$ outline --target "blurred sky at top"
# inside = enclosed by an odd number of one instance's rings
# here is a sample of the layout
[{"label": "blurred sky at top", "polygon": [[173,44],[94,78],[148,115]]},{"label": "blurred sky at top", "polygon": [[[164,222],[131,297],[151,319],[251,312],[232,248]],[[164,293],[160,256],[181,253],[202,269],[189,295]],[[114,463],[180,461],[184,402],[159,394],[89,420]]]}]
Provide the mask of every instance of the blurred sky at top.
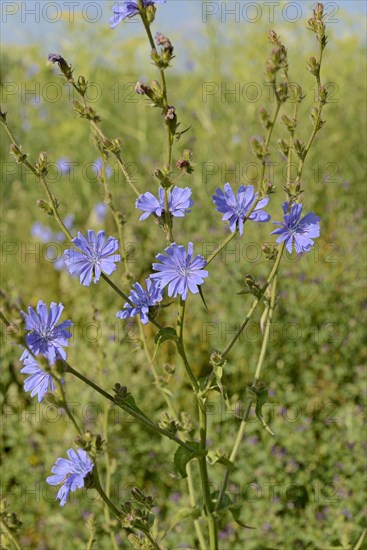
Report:
[{"label": "blurred sky at top", "polygon": [[[114,2],[109,0],[23,0],[1,0],[1,41],[4,46],[13,44],[38,43],[45,52],[57,51],[68,34],[68,19],[75,26],[83,20],[90,25],[104,26],[108,29],[108,21]],[[271,2],[259,0],[257,2],[245,0],[210,1],[198,0],[167,0],[166,5],[159,5],[155,28],[169,34],[169,29],[173,27],[177,31],[190,33],[190,40],[195,39],[194,28],[200,33],[200,25],[215,18],[223,23],[235,23],[238,17],[237,23],[256,23],[257,17],[270,23],[271,11],[276,18],[296,22],[300,19],[304,20],[310,16],[313,2],[305,0],[295,2],[280,0]],[[325,7],[330,16],[330,22],[334,21],[343,23],[343,11],[358,17],[359,21],[365,20],[367,2],[363,0],[343,0],[332,2],[324,1]],[[116,40],[121,40],[122,35],[131,36],[139,32],[137,17],[125,22],[114,31],[110,31],[112,43]],[[345,19],[345,30],[352,28]],[[237,15],[229,13],[237,8]]]}]

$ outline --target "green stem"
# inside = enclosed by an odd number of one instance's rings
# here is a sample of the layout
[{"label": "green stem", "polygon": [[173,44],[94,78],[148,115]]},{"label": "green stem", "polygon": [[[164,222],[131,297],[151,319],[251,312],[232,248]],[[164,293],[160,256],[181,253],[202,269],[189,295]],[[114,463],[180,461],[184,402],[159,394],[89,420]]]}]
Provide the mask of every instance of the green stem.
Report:
[{"label": "green stem", "polygon": [[[105,399],[103,407],[102,428],[102,436],[105,443],[104,446],[105,477],[105,492],[108,498],[110,498],[111,478],[111,469],[109,452],[108,431],[108,426],[110,402]],[[110,508],[107,506],[104,507],[105,515],[105,520],[108,531],[109,531],[111,543],[113,550],[118,550],[118,545],[111,525],[110,512]],[[101,385],[103,381],[103,353],[100,343],[98,346],[98,361],[99,379]]]},{"label": "green stem", "polygon": [[[158,374],[152,357],[150,353],[144,332],[143,325],[139,319],[139,328],[144,350],[157,387],[164,398],[172,416],[175,420],[179,421],[179,416],[172,399],[165,391],[160,383]],[[188,489],[189,493],[190,503],[193,509],[196,508],[196,499],[191,468],[191,464],[189,462],[186,467]],[[201,550],[205,550],[206,546],[200,523],[198,519],[194,519],[194,526],[199,542]]]},{"label": "green stem", "polygon": [[104,188],[105,194],[105,203],[109,208],[112,214],[119,237],[119,249],[121,253],[126,275],[130,274],[129,273],[126,251],[124,245],[124,239],[122,223],[118,213],[113,203],[113,198],[111,190],[107,180],[106,171],[106,166],[107,158],[106,153],[102,152],[102,183]]},{"label": "green stem", "polygon": [[56,380],[59,386],[62,397],[62,400],[64,407],[63,407],[67,415],[72,422],[76,430],[79,434],[80,436],[83,433],[78,424],[74,416],[70,410],[67,403],[65,393],[62,382],[61,381],[58,377],[54,377]]},{"label": "green stem", "polygon": [[216,522],[213,512],[213,504],[211,500],[209,478],[207,468],[206,456],[207,452],[206,440],[207,436],[207,426],[206,399],[201,397],[199,393],[200,389],[197,381],[191,369],[186,355],[183,336],[185,312],[185,301],[180,297],[179,310],[177,324],[178,339],[177,346],[178,352],[183,360],[186,371],[190,379],[193,390],[197,401],[199,416],[200,448],[203,451],[202,456],[198,457],[203,498],[204,502],[205,514],[207,518],[209,534],[210,550],[218,550],[218,540]]},{"label": "green stem", "polygon": [[[256,390],[258,382],[260,378],[262,370],[266,352],[268,345],[272,320],[275,307],[276,293],[276,287],[277,277],[275,274],[273,281],[271,292],[270,303],[264,325],[265,327],[261,349],[252,384],[252,389]],[[241,422],[233,448],[229,458],[229,459],[233,465],[235,463],[241,443],[243,439],[254,398],[250,398],[243,418]],[[227,468],[216,506],[216,511],[220,508],[228,483],[231,469]]]},{"label": "green stem", "polygon": [[143,531],[146,536],[151,543],[152,545],[155,550],[161,550],[160,546],[158,544],[154,538],[149,531]]},{"label": "green stem", "polygon": [[13,544],[14,545],[16,550],[21,550],[21,548],[15,537],[9,528],[5,521],[6,520],[0,519],[0,522],[1,526],[5,532],[7,534],[6,535]]},{"label": "green stem", "polygon": [[109,509],[114,515],[115,517],[121,521],[121,513],[112,502],[103,489],[101,485],[98,472],[97,466],[95,463],[93,470],[93,474],[94,484],[96,489],[100,495],[106,505]]},{"label": "green stem", "polygon": [[[301,178],[304,166],[305,160],[309,152],[319,128],[318,127],[321,120],[323,106],[319,101],[318,114],[314,126],[313,130],[309,139],[306,146],[303,156],[300,160],[297,172],[296,182],[299,182]],[[318,59],[319,69],[316,78],[318,89],[318,93],[320,96],[321,82],[321,70],[323,54],[323,46],[320,40],[319,49],[319,61]]]},{"label": "green stem", "polygon": [[163,429],[156,425],[145,416],[134,409],[125,404],[120,403],[116,403],[114,397],[100,387],[92,381],[82,374],[74,369],[69,364],[65,362],[66,368],[66,372],[68,372],[81,380],[114,404],[135,418],[141,423],[151,430],[170,439],[180,445],[184,447],[188,450],[192,448],[180,439],[169,432]]},{"label": "green stem", "polygon": [[238,233],[237,229],[234,233],[230,233],[228,236],[220,245],[214,252],[212,252],[206,260],[206,265],[209,265],[212,261],[234,238]]},{"label": "green stem", "polygon": [[178,352],[182,358],[186,371],[188,375],[194,392],[197,397],[199,390],[199,386],[197,381],[192,371],[187,358],[184,345],[183,334],[184,327],[185,309],[185,302],[181,297],[179,307],[177,323],[178,340],[177,345]]},{"label": "green stem", "polygon": [[228,354],[239,337],[245,328],[263,296],[276,275],[278,271],[285,245],[282,243],[279,248],[275,263],[269,276],[258,297],[256,297],[249,311],[237,332],[230,341],[225,348],[222,353],[222,357],[225,358]]},{"label": "green stem", "polygon": [[[272,135],[279,113],[281,105],[281,103],[277,98],[277,101],[273,116],[271,121],[271,125],[269,126],[265,140],[265,152],[268,149]],[[263,188],[265,181],[266,159],[265,157],[262,161],[262,169],[260,179],[259,187],[258,189],[263,192]],[[247,216],[248,217],[249,213]]]},{"label": "green stem", "polygon": [[[192,508],[195,509],[197,505],[196,502],[195,490],[194,485],[191,464],[190,462],[186,465],[187,481],[190,503]],[[199,519],[194,519],[194,525],[197,537],[199,542],[200,550],[206,550],[206,544],[201,527]]]},{"label": "green stem", "polygon": [[[121,513],[112,502],[103,489],[101,485],[97,468],[97,465],[95,464],[93,469],[93,473],[94,485],[97,491],[110,511],[121,521]],[[161,549],[149,531],[147,531],[140,529],[148,539],[156,550],[161,550]],[[133,530],[129,528],[125,528],[129,533],[133,533]]]},{"label": "green stem", "polygon": [[204,454],[198,458],[200,471],[201,482],[205,508],[208,525],[210,550],[218,550],[218,535],[217,531],[216,520],[213,514],[213,504],[210,493],[210,488],[206,457],[207,448],[206,444],[207,430],[206,400],[198,398],[200,440],[200,447]]}]

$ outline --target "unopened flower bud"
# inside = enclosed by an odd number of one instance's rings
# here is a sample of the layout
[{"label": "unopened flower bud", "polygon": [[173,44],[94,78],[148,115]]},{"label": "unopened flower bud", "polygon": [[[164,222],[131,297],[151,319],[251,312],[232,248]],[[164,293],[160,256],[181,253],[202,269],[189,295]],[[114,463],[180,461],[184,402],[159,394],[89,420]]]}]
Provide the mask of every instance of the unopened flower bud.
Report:
[{"label": "unopened flower bud", "polygon": [[165,119],[168,120],[174,120],[176,117],[176,112],[175,107],[171,106],[168,106],[167,111],[165,115]]},{"label": "unopened flower bud", "polygon": [[37,163],[35,163],[35,167],[38,173],[43,176],[47,175],[48,171],[48,166],[47,153],[45,152],[41,152],[39,156],[39,159]]},{"label": "unopened flower bud", "polygon": [[278,84],[276,88],[276,93],[279,101],[282,103],[286,102],[289,96],[288,90],[288,86],[286,82],[282,82]]},{"label": "unopened flower bud", "polygon": [[12,143],[10,146],[10,152],[15,158],[17,163],[20,163],[25,161],[28,155],[22,152],[22,147]]},{"label": "unopened flower bud", "polygon": [[304,157],[305,151],[305,146],[303,140],[295,139],[294,142],[294,148],[298,157],[301,159],[305,158]]},{"label": "unopened flower bud", "polygon": [[54,64],[57,63],[60,69],[63,74],[68,80],[72,80],[72,75],[73,71],[71,65],[69,65],[61,55],[57,54],[49,54],[48,57],[48,61]]},{"label": "unopened flower bud", "polygon": [[288,156],[289,150],[289,146],[287,142],[283,139],[279,139],[277,143],[280,150],[285,156]]},{"label": "unopened flower bud", "polygon": [[222,366],[224,365],[226,361],[223,357],[221,352],[217,350],[215,350],[211,353],[209,362],[213,368]]},{"label": "unopened flower bud", "polygon": [[156,36],[156,41],[158,45],[162,46],[164,52],[166,52],[170,54],[172,54],[174,49],[170,40],[165,36],[161,33],[157,33]]},{"label": "unopened flower bud", "polygon": [[250,140],[250,144],[253,152],[255,156],[261,160],[263,160],[266,155],[266,150],[265,152],[264,144],[260,142],[260,140],[253,136]]},{"label": "unopened flower bud", "polygon": [[146,11],[146,16],[149,23],[150,23],[154,22],[156,10],[156,8],[154,4],[151,4],[147,6]]},{"label": "unopened flower bud", "polygon": [[324,12],[324,7],[322,3],[317,3],[314,10],[315,17],[319,20],[322,20]]},{"label": "unopened flower bud", "polygon": [[294,132],[296,126],[296,122],[295,119],[292,118],[292,119],[285,114],[281,117],[281,120],[283,124],[284,124],[289,132],[292,133]]},{"label": "unopened flower bud", "polygon": [[268,260],[275,260],[277,256],[278,250],[278,246],[275,244],[264,244],[262,247],[262,251],[263,251],[265,255]]},{"label": "unopened flower bud", "polygon": [[193,172],[194,170],[190,162],[184,159],[181,159],[177,161],[176,165],[182,172],[187,173],[189,174]]},{"label": "unopened flower bud", "polygon": [[319,64],[316,59],[315,57],[311,57],[307,65],[307,69],[315,76],[319,74]]},{"label": "unopened flower bud", "polygon": [[265,129],[269,129],[271,126],[272,125],[268,111],[263,107],[262,106],[259,110],[259,112],[260,120]]},{"label": "unopened flower bud", "polygon": [[84,76],[82,76],[82,75],[78,77],[78,88],[81,94],[84,96],[87,90],[88,84]]},{"label": "unopened flower bud", "polygon": [[279,37],[275,31],[274,30],[270,30],[269,33],[269,38],[270,42],[276,45],[280,46],[281,44]]},{"label": "unopened flower bud", "polygon": [[37,206],[43,211],[49,215],[53,216],[54,215],[52,207],[45,201],[43,199],[39,199],[38,201],[37,199]]},{"label": "unopened flower bud", "polygon": [[275,192],[275,187],[273,183],[269,181],[266,181],[265,184],[265,194],[267,195],[271,194]]},{"label": "unopened flower bud", "polygon": [[144,95],[145,93],[144,86],[139,82],[137,82],[135,86],[135,92],[140,95]]},{"label": "unopened flower bud", "polygon": [[321,105],[325,105],[327,102],[328,93],[325,87],[323,86],[321,86],[319,92],[319,100],[321,104]]},{"label": "unopened flower bud", "polygon": [[165,176],[164,175],[160,169],[155,169],[153,173],[154,175],[160,182],[163,181],[163,180]]}]

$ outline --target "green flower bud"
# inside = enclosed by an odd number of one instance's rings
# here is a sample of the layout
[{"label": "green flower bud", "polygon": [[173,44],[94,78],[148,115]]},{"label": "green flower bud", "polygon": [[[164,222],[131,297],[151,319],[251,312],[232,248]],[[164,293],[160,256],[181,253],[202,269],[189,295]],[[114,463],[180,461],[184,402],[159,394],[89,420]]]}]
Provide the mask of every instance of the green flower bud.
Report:
[{"label": "green flower bud", "polygon": [[267,110],[263,107],[262,106],[259,110],[259,112],[260,120],[265,129],[269,129],[271,127],[272,123],[270,119],[270,116]]},{"label": "green flower bud", "polygon": [[287,142],[283,139],[279,139],[277,143],[280,150],[285,156],[288,156],[289,152],[289,146]]},{"label": "green flower bud", "polygon": [[297,155],[300,159],[303,159],[305,154],[305,145],[303,140],[295,139],[294,142],[294,148]]},{"label": "green flower bud", "polygon": [[22,151],[22,147],[12,143],[10,146],[10,152],[15,158],[17,163],[21,163],[25,161],[27,158],[27,154],[23,153]]},{"label": "green flower bud", "polygon": [[37,202],[37,207],[47,214],[53,216],[54,214],[53,210],[50,204],[45,201],[42,199],[38,199]]}]

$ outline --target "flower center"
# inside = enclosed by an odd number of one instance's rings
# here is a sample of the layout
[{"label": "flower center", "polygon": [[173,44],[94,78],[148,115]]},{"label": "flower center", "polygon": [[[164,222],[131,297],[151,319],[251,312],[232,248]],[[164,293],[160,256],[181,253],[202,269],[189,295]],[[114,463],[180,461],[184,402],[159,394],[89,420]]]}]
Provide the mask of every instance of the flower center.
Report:
[{"label": "flower center", "polygon": [[45,327],[44,328],[40,328],[38,331],[39,334],[42,339],[43,340],[48,341],[52,340],[52,329]]},{"label": "flower center", "polygon": [[180,275],[185,276],[185,277],[189,275],[190,271],[190,268],[188,267],[180,266],[178,270],[180,274]]}]

